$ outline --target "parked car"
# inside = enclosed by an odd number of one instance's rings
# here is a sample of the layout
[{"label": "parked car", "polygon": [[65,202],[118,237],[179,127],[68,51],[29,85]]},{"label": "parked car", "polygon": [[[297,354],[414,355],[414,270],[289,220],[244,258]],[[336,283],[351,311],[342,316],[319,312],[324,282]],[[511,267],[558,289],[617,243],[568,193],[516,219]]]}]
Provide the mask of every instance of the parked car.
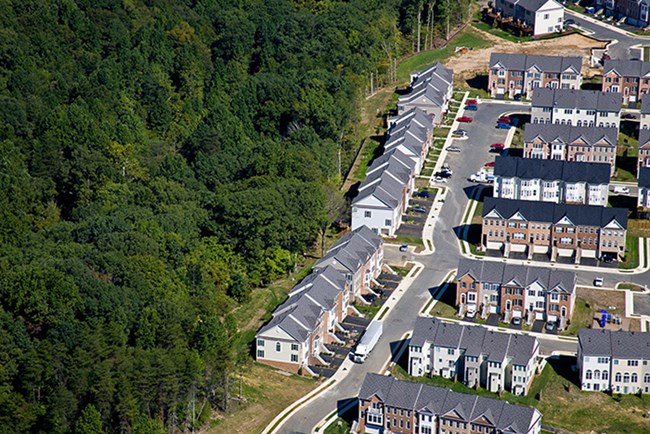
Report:
[{"label": "parked car", "polygon": [[506,116],[502,117],[500,117],[497,121],[497,122],[502,123],[506,123],[510,124],[512,123],[512,119],[510,117]]},{"label": "parked car", "polygon": [[495,166],[495,162],[493,161],[491,162],[487,162],[485,165],[485,167],[493,167]]},{"label": "parked car", "polygon": [[447,181],[446,179],[439,176],[436,176],[434,179],[435,182],[442,183],[446,183]]},{"label": "parked car", "polygon": [[469,305],[467,308],[466,316],[469,318],[474,318],[476,314],[476,309],[475,305]]},{"label": "parked car", "polygon": [[466,105],[465,108],[465,110],[473,111],[477,111],[478,110],[478,106],[476,105]]},{"label": "parked car", "polygon": [[516,101],[521,101],[522,99],[522,94],[518,93],[519,94],[515,94],[513,98]]},{"label": "parked car", "polygon": [[427,213],[427,212],[426,208],[419,206],[415,206],[411,208],[412,210],[413,211],[417,213]]},{"label": "parked car", "polygon": [[445,149],[449,152],[461,152],[461,148],[457,146],[453,146],[453,145],[448,147]]},{"label": "parked car", "polygon": [[513,317],[511,322],[513,326],[514,325],[517,326],[521,325],[522,321],[520,317]]},{"label": "parked car", "polygon": [[434,175],[437,177],[446,178],[450,178],[452,177],[452,173],[448,172],[450,171],[443,170],[438,172]]},{"label": "parked car", "polygon": [[593,284],[594,286],[598,287],[602,287],[604,282],[604,280],[602,277],[598,277],[594,279]]},{"label": "parked car", "polygon": [[625,186],[615,186],[613,190],[615,192],[613,193],[622,194],[629,194],[630,192],[630,191],[629,187]]},{"label": "parked car", "polygon": [[556,329],[556,325],[557,325],[555,321],[548,321],[546,324],[546,330],[549,331],[553,331]]},{"label": "parked car", "polygon": [[462,129],[459,129],[452,132],[452,136],[455,137],[459,138],[463,138],[468,136],[467,131]]},{"label": "parked car", "polygon": [[408,250],[408,244],[403,244],[399,247],[399,251],[402,252],[407,252]]},{"label": "parked car", "polygon": [[465,105],[478,105],[478,101],[475,99],[465,100]]},{"label": "parked car", "polygon": [[634,114],[630,113],[625,113],[627,114],[622,114],[621,117],[623,119],[636,119],[636,116]]},{"label": "parked car", "polygon": [[457,120],[459,122],[466,123],[470,123],[474,120],[470,117],[466,116],[460,116],[462,117],[458,117]]},{"label": "parked car", "polygon": [[419,197],[424,198],[429,198],[431,196],[429,191],[420,191],[415,194]]},{"label": "parked car", "polygon": [[496,128],[499,129],[509,129],[513,126],[508,123],[506,123],[498,122]]},{"label": "parked car", "polygon": [[505,144],[501,143],[494,143],[490,145],[491,150],[492,149],[503,150],[505,148]]},{"label": "parked car", "polygon": [[564,21],[564,25],[567,26],[574,25],[576,24],[575,20],[571,19],[568,19]]}]

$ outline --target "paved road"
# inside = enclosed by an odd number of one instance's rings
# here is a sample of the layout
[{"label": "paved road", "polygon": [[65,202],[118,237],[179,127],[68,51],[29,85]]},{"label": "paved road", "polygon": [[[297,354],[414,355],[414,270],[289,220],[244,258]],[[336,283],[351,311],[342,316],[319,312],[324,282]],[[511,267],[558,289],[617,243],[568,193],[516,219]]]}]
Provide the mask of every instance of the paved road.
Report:
[{"label": "paved road", "polygon": [[615,59],[625,59],[638,58],[638,54],[630,51],[630,47],[639,44],[650,44],[650,38],[630,36],[626,34],[618,33],[600,22],[596,23],[586,19],[580,14],[565,9],[565,18],[574,20],[580,26],[595,33],[591,36],[601,40],[617,41],[616,43],[612,43],[608,48],[610,56]]},{"label": "paved road", "polygon": [[[449,153],[446,160],[454,171],[454,175],[446,185],[449,191],[434,230],[433,241],[435,252],[429,255],[414,255],[409,252],[408,257],[423,264],[424,268],[399,301],[384,318],[384,334],[364,364],[353,366],[349,375],[342,381],[331,387],[318,398],[295,414],[283,424],[280,433],[310,433],[316,425],[348,399],[356,396],[367,372],[380,372],[388,359],[392,357],[405,333],[412,331],[417,314],[428,300],[437,286],[446,276],[450,270],[455,269],[461,256],[454,230],[463,217],[469,198],[477,185],[467,181],[468,177],[480,169],[485,162],[493,160],[495,155],[488,152],[490,143],[505,142],[507,131],[495,129],[495,121],[502,113],[515,111],[519,108],[517,104],[507,103],[483,103],[477,112],[466,113],[475,121],[461,127],[468,131],[469,140],[456,140],[453,144],[463,148],[461,153]],[[625,276],[605,274],[605,270],[601,273],[579,271],[579,284],[591,284],[596,275],[604,277],[606,286],[612,286],[621,279],[641,283],[650,281],[650,274]],[[569,341],[560,341],[540,338],[541,353],[547,355],[556,350],[575,352],[577,343]],[[522,104],[522,112],[526,110]]]}]

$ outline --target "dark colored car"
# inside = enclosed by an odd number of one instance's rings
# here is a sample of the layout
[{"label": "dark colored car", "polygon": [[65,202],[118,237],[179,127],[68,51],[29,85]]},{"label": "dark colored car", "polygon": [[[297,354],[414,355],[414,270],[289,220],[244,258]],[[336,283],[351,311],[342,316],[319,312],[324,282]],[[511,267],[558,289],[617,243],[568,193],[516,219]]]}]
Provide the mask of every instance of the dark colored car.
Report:
[{"label": "dark colored car", "polygon": [[509,123],[505,123],[499,122],[496,127],[498,129],[510,129],[512,127]]},{"label": "dark colored car", "polygon": [[477,111],[478,110],[478,106],[476,105],[466,105],[465,108],[465,110],[473,111]]},{"label": "dark colored car", "polygon": [[442,178],[451,178],[453,174],[447,171],[443,170],[437,173],[434,175]]},{"label": "dark colored car", "polygon": [[413,211],[417,213],[427,213],[427,212],[426,208],[420,206],[416,206],[411,208],[412,210]]},{"label": "dark colored car", "polygon": [[401,252],[405,252],[408,251],[408,246],[407,244],[403,244],[399,247],[399,251]]},{"label": "dark colored car", "polygon": [[485,165],[485,167],[493,167],[495,166],[495,162],[487,162]]},{"label": "dark colored car", "polygon": [[620,116],[622,117],[620,118],[625,119],[636,119],[635,115],[631,113],[627,113]]},{"label": "dark colored car", "polygon": [[511,323],[516,326],[517,326],[521,325],[522,321],[520,317],[513,317]]},{"label": "dark colored car", "polygon": [[522,99],[522,94],[515,94],[513,99],[516,101],[521,101]]},{"label": "dark colored car", "polygon": [[564,21],[564,24],[565,26],[574,25],[576,24],[575,20],[571,19],[568,19]]},{"label": "dark colored car", "polygon": [[429,191],[419,191],[418,193],[417,191],[417,196],[423,198],[429,198],[431,195]]}]

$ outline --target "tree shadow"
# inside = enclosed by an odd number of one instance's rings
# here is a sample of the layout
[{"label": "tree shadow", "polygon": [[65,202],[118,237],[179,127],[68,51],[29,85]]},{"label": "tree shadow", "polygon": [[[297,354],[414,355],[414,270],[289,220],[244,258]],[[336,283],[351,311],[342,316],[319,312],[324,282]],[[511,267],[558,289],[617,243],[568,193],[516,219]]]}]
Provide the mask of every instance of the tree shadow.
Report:
[{"label": "tree shadow", "polygon": [[482,227],[480,224],[467,224],[454,227],[453,230],[457,237],[461,240],[466,241],[470,244],[475,245],[479,245],[480,243]]},{"label": "tree shadow", "polygon": [[506,148],[501,155],[503,156],[516,157],[523,157],[523,151],[525,151],[521,148]]},{"label": "tree shadow", "polygon": [[472,89],[481,90],[486,91],[488,88],[489,79],[488,81],[488,75],[479,74],[470,79],[466,80],[466,84]]},{"label": "tree shadow", "polygon": [[568,381],[577,387],[580,387],[579,375],[578,371],[573,369],[577,362],[577,357],[561,355],[559,356],[550,356],[547,360],[548,365],[554,370],[556,374]]},{"label": "tree shadow", "polygon": [[609,201],[612,207],[617,208],[625,208],[629,210],[635,211],[637,207],[637,200],[635,197],[623,195],[609,195]]},{"label": "tree shadow", "polygon": [[581,90],[592,90],[601,91],[602,89],[602,84],[600,83],[587,83],[583,82],[581,86]]}]

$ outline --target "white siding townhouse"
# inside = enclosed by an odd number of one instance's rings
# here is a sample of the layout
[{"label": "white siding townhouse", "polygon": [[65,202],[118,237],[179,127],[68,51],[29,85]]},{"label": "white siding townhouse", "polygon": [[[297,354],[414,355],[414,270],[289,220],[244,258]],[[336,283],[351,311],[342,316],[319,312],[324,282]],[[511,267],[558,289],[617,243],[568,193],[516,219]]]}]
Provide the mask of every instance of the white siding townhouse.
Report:
[{"label": "white siding townhouse", "polygon": [[646,98],[641,100],[640,111],[640,130],[650,129],[650,98]]},{"label": "white siding townhouse", "polygon": [[409,374],[413,376],[436,375],[451,379],[457,379],[469,387],[481,386],[493,392],[506,390],[518,395],[525,395],[528,391],[536,371],[539,352],[539,341],[534,337],[489,331],[485,328],[478,326],[470,326],[453,323],[446,323],[434,318],[418,317],[409,346]]},{"label": "white siding townhouse", "polygon": [[516,157],[500,156],[496,158],[494,173],[495,178],[493,196],[497,198],[547,202],[607,206],[610,174],[610,165],[605,163],[570,162],[558,160],[545,160],[539,161]]},{"label": "white siding townhouse", "polygon": [[334,332],[339,329],[339,324],[351,310],[350,303],[362,293],[369,293],[372,280],[378,276],[383,266],[383,241],[367,227],[363,227],[342,237],[314,267],[314,271],[293,288],[288,295],[288,299],[274,311],[271,321],[262,327],[256,335],[256,361],[287,371],[313,373],[308,366],[315,364],[327,364],[319,355],[330,352],[326,344],[340,342]]},{"label": "white siding townhouse", "polygon": [[536,88],[533,92],[531,112],[531,123],[538,123],[565,124],[576,126],[597,127],[614,127],[619,128],[620,122],[620,113],[622,102],[622,97],[620,93],[583,90]]},{"label": "white siding townhouse", "polygon": [[435,63],[426,69],[411,74],[411,83],[409,93],[400,97],[398,101],[398,113],[401,114],[413,108],[420,108],[428,114],[434,116],[434,122],[438,124],[443,120],[442,116],[447,110],[449,102],[453,94],[453,71],[445,67],[439,63]]},{"label": "white siding townhouse", "polygon": [[638,162],[637,173],[640,173],[641,169],[650,167],[650,129],[639,129],[638,152]]},{"label": "white siding townhouse", "polygon": [[540,87],[570,89],[580,89],[582,82],[582,76],[581,69],[583,60],[579,57],[543,56],[514,53],[492,53],[490,59],[488,85],[491,96],[494,97],[507,94],[511,98],[518,94],[530,98],[534,89]]},{"label": "white siding townhouse", "polygon": [[366,225],[376,233],[386,236],[394,236],[401,223],[403,214],[406,210],[414,189],[414,178],[421,169],[432,139],[432,118],[417,107],[392,120],[385,146],[385,153],[373,162],[366,173],[367,177],[359,186],[357,196],[353,199],[351,217],[353,230]]},{"label": "white siding townhouse", "polygon": [[578,363],[581,388],[587,391],[608,391],[625,394],[650,393],[650,332],[633,332],[590,329],[581,329],[578,335]]},{"label": "white siding townhouse", "polygon": [[495,9],[501,12],[504,17],[511,17],[523,21],[534,29],[533,35],[536,36],[561,31],[564,27],[564,7],[558,2],[554,0],[495,0]]},{"label": "white siding townhouse", "polygon": [[650,168],[644,167],[640,169],[638,179],[638,201],[637,206],[639,211],[641,211],[645,216],[650,215]]}]

